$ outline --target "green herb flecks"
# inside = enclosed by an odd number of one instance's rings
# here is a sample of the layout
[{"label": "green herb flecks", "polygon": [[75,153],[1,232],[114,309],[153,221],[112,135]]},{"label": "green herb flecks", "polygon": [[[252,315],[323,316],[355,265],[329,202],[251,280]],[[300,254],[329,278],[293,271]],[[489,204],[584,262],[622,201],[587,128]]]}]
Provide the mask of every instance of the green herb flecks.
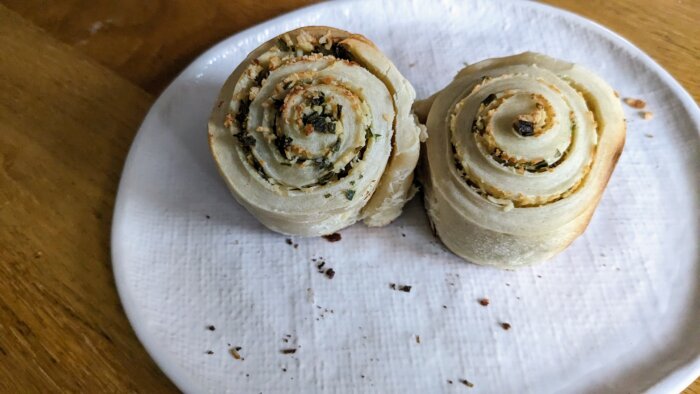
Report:
[{"label": "green herb flecks", "polygon": [[319,178],[318,180],[318,184],[323,185],[327,183],[333,178],[335,174],[333,172],[329,172]]},{"label": "green herb flecks", "polygon": [[335,133],[336,125],[334,121],[328,117],[315,112],[308,114],[302,116],[302,122],[306,125],[312,125],[314,131],[322,133]]},{"label": "green herb flecks", "polygon": [[235,136],[241,144],[242,146],[246,147],[250,147],[255,146],[256,142],[256,139],[252,136],[246,132],[240,131],[242,132],[237,133]]},{"label": "green herb flecks", "polygon": [[312,106],[320,105],[324,104],[325,100],[325,96],[323,92],[319,92],[318,95],[319,96],[315,96],[310,99],[310,102]]},{"label": "green herb flecks", "polygon": [[285,51],[286,52],[291,50],[291,48],[287,45],[286,41],[281,38],[277,40],[277,46],[281,51]]},{"label": "green herb flecks", "polygon": [[513,125],[514,130],[520,135],[525,137],[534,135],[534,127],[533,123],[528,121],[522,120],[517,120]]},{"label": "green herb flecks", "polygon": [[341,143],[341,139],[339,138],[337,138],[335,143],[331,146],[331,151],[334,152],[338,152],[340,148]]},{"label": "green herb flecks", "polygon": [[548,165],[547,161],[543,160],[538,162],[534,165],[533,171],[538,171],[548,166]]},{"label": "green herb flecks", "polygon": [[235,119],[238,123],[241,129],[245,129],[247,117],[249,112],[250,101],[248,100],[243,100],[242,102],[241,100],[239,107],[238,112],[235,117]]},{"label": "green herb flecks", "polygon": [[330,198],[332,195],[330,193],[326,193],[324,196],[324,198]]},{"label": "green herb flecks", "polygon": [[287,158],[287,154],[286,151],[289,146],[290,146],[293,140],[292,138],[285,135],[280,135],[282,136],[277,136],[274,142],[275,146],[278,148],[279,152],[283,157]]},{"label": "green herb flecks", "polygon": [[321,170],[324,170],[331,169],[333,166],[332,162],[328,159],[324,157],[321,157],[313,159],[313,163]]},{"label": "green herb flecks", "polygon": [[353,199],[355,194],[355,190],[351,189],[347,189],[349,190],[345,190],[344,193],[345,197],[349,200],[351,200]]},{"label": "green herb flecks", "polygon": [[354,58],[350,51],[343,45],[339,43],[337,43],[332,46],[331,50],[334,56],[339,59],[343,59],[345,60],[352,61],[355,59]]},{"label": "green herb flecks", "polygon": [[260,86],[261,85],[263,80],[266,79],[269,75],[269,71],[268,69],[264,69],[258,73],[255,78],[256,85]]}]

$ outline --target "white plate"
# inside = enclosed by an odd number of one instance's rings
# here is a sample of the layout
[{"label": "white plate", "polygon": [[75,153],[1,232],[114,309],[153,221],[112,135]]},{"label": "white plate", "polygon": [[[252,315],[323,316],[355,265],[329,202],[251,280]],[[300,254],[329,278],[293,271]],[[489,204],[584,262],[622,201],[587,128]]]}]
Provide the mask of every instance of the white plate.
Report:
[{"label": "white plate", "polygon": [[[681,390],[700,373],[700,270],[698,245],[700,112],[690,96],[662,69],[638,49],[606,29],[574,15],[535,3],[474,0],[464,2],[324,3],[282,16],[229,38],[199,57],[161,95],[144,121],[126,162],[116,205],[112,239],[114,272],[122,301],[135,331],[155,360],[180,388],[189,392],[284,393],[340,392],[411,393],[466,392],[459,379],[473,381],[472,392],[668,392]],[[629,107],[628,144],[587,232],[559,257],[538,267],[509,272],[469,265],[450,254],[431,236],[420,201],[413,201],[395,224],[375,230],[358,224],[342,232],[343,240],[334,244],[321,239],[293,239],[298,248],[287,245],[283,236],[268,231],[233,200],[217,172],[207,148],[206,121],[220,85],[241,59],[261,42],[288,29],[311,24],[326,24],[365,34],[387,53],[423,97],[444,86],[464,63],[530,50],[584,64],[610,82],[622,95],[644,98],[655,118],[645,122]],[[317,271],[311,259],[322,256],[337,273],[331,281]],[[413,285],[410,294],[389,289],[391,282]],[[227,350],[238,345],[245,360],[235,360]],[[281,348],[299,347],[295,354],[281,354]],[[487,308],[476,302],[481,296],[491,299]],[[498,323],[509,322],[513,327],[505,332]]]}]

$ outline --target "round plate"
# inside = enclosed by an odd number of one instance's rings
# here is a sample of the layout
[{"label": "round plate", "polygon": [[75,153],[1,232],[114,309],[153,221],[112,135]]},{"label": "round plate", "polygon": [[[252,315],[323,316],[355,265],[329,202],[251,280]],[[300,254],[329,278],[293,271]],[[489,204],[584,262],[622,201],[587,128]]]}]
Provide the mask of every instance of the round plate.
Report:
[{"label": "round plate", "polygon": [[[681,390],[700,373],[700,271],[699,256],[700,110],[687,93],[662,69],[638,49],[606,29],[574,15],[536,3],[476,0],[460,2],[329,2],[296,11],[247,30],[220,43],[197,59],[165,90],[147,115],[128,155],[116,203],[112,239],[114,273],[123,304],[137,335],[166,374],[185,392],[287,393],[336,392],[416,393],[463,392],[466,380],[475,392],[668,392]],[[606,78],[624,97],[644,98],[654,120],[643,121],[637,111],[627,107],[628,137],[622,157],[587,231],[566,251],[545,265],[509,272],[467,264],[446,251],[431,234],[419,199],[411,202],[396,222],[384,228],[352,227],[342,231],[342,241],[331,243],[321,238],[289,240],[266,229],[234,201],[219,176],[207,146],[206,122],[222,82],[247,53],[270,37],[301,25],[331,25],[366,35],[390,56],[423,98],[446,85],[464,63],[531,50],[582,64]],[[320,260],[337,273],[331,280],[316,268]],[[410,292],[390,289],[390,283],[412,286]],[[477,301],[483,297],[491,300],[486,308]]]}]

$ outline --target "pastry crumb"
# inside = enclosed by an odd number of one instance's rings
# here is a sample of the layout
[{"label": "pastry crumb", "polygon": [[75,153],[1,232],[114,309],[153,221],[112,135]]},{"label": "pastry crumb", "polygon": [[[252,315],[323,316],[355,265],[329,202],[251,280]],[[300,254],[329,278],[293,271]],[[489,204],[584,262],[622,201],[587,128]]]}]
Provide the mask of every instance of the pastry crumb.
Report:
[{"label": "pastry crumb", "polygon": [[632,98],[627,97],[622,100],[629,106],[633,108],[640,109],[644,108],[646,107],[646,103],[645,101],[640,99]]},{"label": "pastry crumb", "polygon": [[643,111],[639,113],[643,120],[649,120],[653,118],[653,113],[649,111]]},{"label": "pastry crumb", "polygon": [[483,299],[479,299],[479,304],[485,307],[486,306],[488,306],[490,302],[488,298],[481,298]]},{"label": "pastry crumb", "polygon": [[474,384],[471,382],[465,379],[460,379],[459,381],[466,386],[471,388],[474,387]]},{"label": "pastry crumb", "polygon": [[239,349],[240,351],[240,347],[235,347],[237,348],[233,348],[229,349],[229,353],[231,354],[234,359],[239,360],[244,360],[238,352]]}]

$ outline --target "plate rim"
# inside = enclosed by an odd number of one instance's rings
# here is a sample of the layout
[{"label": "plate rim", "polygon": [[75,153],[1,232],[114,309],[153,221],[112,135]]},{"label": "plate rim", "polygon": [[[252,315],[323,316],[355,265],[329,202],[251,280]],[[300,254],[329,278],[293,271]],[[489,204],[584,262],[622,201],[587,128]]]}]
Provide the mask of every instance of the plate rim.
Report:
[{"label": "plate rim", "polygon": [[[153,109],[162,105],[165,98],[172,94],[174,86],[185,80],[195,67],[202,63],[203,59],[210,58],[235,42],[260,32],[282,21],[299,17],[317,10],[332,7],[340,7],[363,0],[336,0],[305,6],[277,16],[238,32],[219,41],[200,54],[181,71],[156,98],[140,125],[130,147],[122,169],[115,199],[110,236],[111,264],[118,295],[125,314],[137,338],[157,366],[176,387],[184,392],[199,392],[202,388],[188,376],[188,372],[182,368],[160,351],[157,336],[150,333],[138,307],[126,287],[126,276],[124,265],[119,263],[124,259],[116,246],[124,224],[124,209],[123,175],[134,163],[133,149],[143,137],[142,129],[154,115]],[[611,41],[618,44],[650,68],[672,91],[682,104],[689,117],[696,125],[696,131],[700,136],[700,109],[691,95],[672,75],[645,52],[617,33],[602,25],[573,12],[535,1],[513,0],[500,0],[505,2],[525,7],[531,7],[573,22],[578,26],[599,32]],[[672,370],[644,390],[648,392],[681,392],[700,377],[700,348],[695,356],[679,367]],[[427,0],[413,0],[423,3]]]}]

